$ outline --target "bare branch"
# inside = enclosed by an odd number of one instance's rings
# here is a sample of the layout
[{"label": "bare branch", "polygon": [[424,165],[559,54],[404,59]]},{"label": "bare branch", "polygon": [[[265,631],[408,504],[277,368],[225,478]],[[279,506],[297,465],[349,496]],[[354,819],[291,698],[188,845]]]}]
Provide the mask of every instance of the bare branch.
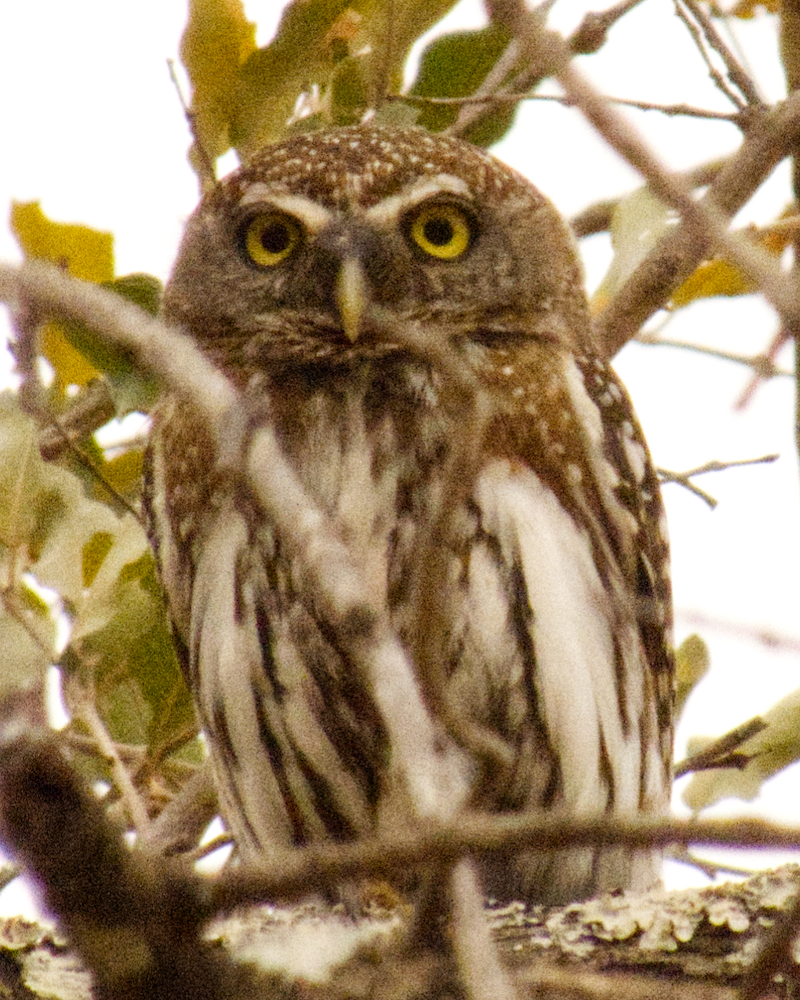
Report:
[{"label": "bare branch", "polygon": [[98,378],[91,381],[82,391],[66,413],[62,414],[57,423],[43,427],[39,434],[39,451],[44,461],[50,461],[59,457],[71,443],[76,443],[92,433],[116,416],[116,408],[111,398],[106,382],[102,379]]},{"label": "bare branch", "polygon": [[146,832],[144,840],[150,849],[164,855],[187,852],[193,849],[218,810],[217,794],[211,773],[210,761],[206,760],[202,766],[196,769],[179,791],[152,822]]},{"label": "bare branch", "polygon": [[763,367],[754,367],[753,375],[734,404],[734,410],[742,410],[749,404],[759,385],[768,378],[775,369],[775,360],[784,346],[793,337],[786,326],[782,324],[780,328],[763,355]]},{"label": "bare branch", "polygon": [[[688,187],[675,175],[666,170],[648,144],[572,65],[569,48],[560,36],[544,28],[536,11],[530,12],[520,0],[486,0],[490,16],[520,40],[522,60],[536,76],[553,75],[586,118],[612,147],[644,176],[655,195],[679,211],[683,218],[683,225],[704,248],[709,243],[754,281],[792,329],[800,325],[797,296],[770,255],[750,242],[728,232],[726,211],[707,197],[695,202]],[[608,347],[615,346],[607,323],[597,325],[601,343]]]},{"label": "bare branch", "polygon": [[739,96],[729,85],[724,75],[716,68],[704,43],[700,29],[694,22],[680,0],[674,0],[674,4],[677,15],[684,24],[702,57],[706,65],[709,75],[719,91],[741,112],[747,106]]},{"label": "bare branch", "polygon": [[462,858],[453,868],[451,879],[453,899],[453,948],[470,997],[474,1000],[514,1000],[519,996],[505,968],[501,965],[498,954],[491,937],[489,925],[484,912],[483,897],[476,869],[470,859]]},{"label": "bare branch", "polygon": [[[663,307],[675,290],[708,254],[710,242],[708,236],[685,220],[672,229],[648,255],[597,318],[598,337],[610,356],[615,354],[659,308]],[[711,206],[728,219],[740,209],[800,139],[800,93],[793,96],[752,123],[738,152],[728,160],[698,205]]]},{"label": "bare branch", "polygon": [[423,822],[411,829],[387,832],[384,836],[343,844],[320,843],[273,855],[270,862],[228,869],[217,878],[207,903],[209,915],[234,908],[239,904],[274,898],[289,899],[351,879],[402,871],[433,861],[442,864],[466,854],[513,851],[533,846],[538,850],[569,847],[622,845],[634,848],[663,847],[673,843],[800,849],[800,829],[748,817],[722,820],[662,820],[641,815],[627,819],[607,817],[584,819],[540,813],[491,815],[479,813],[462,813],[449,823]]},{"label": "bare branch", "polygon": [[691,477],[707,473],[723,471],[734,467],[758,464],[765,464],[773,462],[779,458],[779,454],[772,454],[752,459],[732,460],[728,462],[712,461],[694,469],[680,473],[660,468],[656,469],[660,483],[668,483],[673,482],[681,485],[702,499],[713,509],[717,504],[717,500],[691,482]]}]

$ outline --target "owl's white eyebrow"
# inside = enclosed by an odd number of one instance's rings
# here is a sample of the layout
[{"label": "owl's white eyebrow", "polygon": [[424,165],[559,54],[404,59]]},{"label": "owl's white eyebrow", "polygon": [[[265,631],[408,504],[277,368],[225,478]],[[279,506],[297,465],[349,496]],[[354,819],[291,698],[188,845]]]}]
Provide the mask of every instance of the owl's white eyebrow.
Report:
[{"label": "owl's white eyebrow", "polygon": [[384,224],[394,222],[400,214],[433,196],[441,194],[451,194],[472,199],[471,189],[462,179],[445,173],[419,179],[392,196],[384,199],[377,205],[367,210],[365,214],[366,219]]},{"label": "owl's white eyebrow", "polygon": [[267,185],[260,183],[254,183],[248,187],[238,203],[240,208],[256,205],[273,208],[297,218],[304,224],[307,230],[313,233],[318,232],[331,222],[333,214],[315,202],[302,196],[276,192]]}]

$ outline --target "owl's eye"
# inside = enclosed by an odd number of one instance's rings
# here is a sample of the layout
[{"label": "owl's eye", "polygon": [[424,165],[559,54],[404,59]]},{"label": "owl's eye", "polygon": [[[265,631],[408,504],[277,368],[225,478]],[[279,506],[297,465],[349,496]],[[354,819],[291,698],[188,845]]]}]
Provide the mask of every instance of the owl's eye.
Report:
[{"label": "owl's eye", "polygon": [[474,224],[469,215],[460,207],[450,204],[428,204],[418,209],[411,219],[408,233],[414,244],[428,255],[444,260],[450,260],[460,257],[471,245],[474,234]]},{"label": "owl's eye", "polygon": [[245,250],[252,261],[262,267],[269,268],[281,263],[297,248],[301,241],[302,231],[299,223],[290,216],[276,212],[264,212],[251,219],[245,228],[244,239]]}]

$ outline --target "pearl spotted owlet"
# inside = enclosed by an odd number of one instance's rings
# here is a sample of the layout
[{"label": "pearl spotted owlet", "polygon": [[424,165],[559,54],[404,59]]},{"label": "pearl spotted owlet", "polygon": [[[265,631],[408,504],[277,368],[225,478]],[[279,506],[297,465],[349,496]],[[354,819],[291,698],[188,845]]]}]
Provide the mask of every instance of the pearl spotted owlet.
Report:
[{"label": "pearl spotted owlet", "polygon": [[[438,606],[443,701],[451,715],[492,736],[505,763],[476,758],[470,806],[496,813],[543,809],[582,817],[665,812],[671,777],[673,671],[668,553],[658,481],[626,392],[595,345],[572,234],[548,201],[525,179],[486,153],[455,138],[367,125],[296,136],[269,148],[216,186],[190,219],[164,299],[164,319],[184,329],[241,391],[257,421],[269,422],[300,482],[343,540],[411,653],[419,623],[412,606],[424,534],[451,487],[446,475],[461,426],[434,355],[447,351],[471,378],[486,408],[471,481],[434,553],[447,567]],[[386,798],[389,740],[369,690],[340,651],[313,599],[295,588],[297,576],[278,532],[247,492],[216,474],[214,446],[190,398],[163,398],[154,416],[144,499],[171,618],[214,767],[222,812],[243,859],[322,839],[343,841],[376,832]],[[487,896],[554,903],[578,899],[604,889],[651,887],[658,879],[658,856],[619,848],[577,848],[484,859],[480,867]],[[432,348],[418,351],[400,335],[412,324]]]}]

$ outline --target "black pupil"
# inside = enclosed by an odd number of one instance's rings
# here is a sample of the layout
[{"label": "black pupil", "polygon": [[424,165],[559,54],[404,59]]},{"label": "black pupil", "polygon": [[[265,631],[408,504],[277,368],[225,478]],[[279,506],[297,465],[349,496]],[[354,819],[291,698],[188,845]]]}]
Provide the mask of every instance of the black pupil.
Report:
[{"label": "black pupil", "polygon": [[445,218],[433,218],[424,223],[423,230],[426,240],[430,243],[436,246],[445,246],[453,239],[454,233],[454,229],[452,223]]},{"label": "black pupil", "polygon": [[278,254],[283,252],[290,246],[291,240],[291,234],[288,226],[282,222],[275,222],[265,226],[261,234],[260,240],[263,248],[268,252],[274,254]]}]

